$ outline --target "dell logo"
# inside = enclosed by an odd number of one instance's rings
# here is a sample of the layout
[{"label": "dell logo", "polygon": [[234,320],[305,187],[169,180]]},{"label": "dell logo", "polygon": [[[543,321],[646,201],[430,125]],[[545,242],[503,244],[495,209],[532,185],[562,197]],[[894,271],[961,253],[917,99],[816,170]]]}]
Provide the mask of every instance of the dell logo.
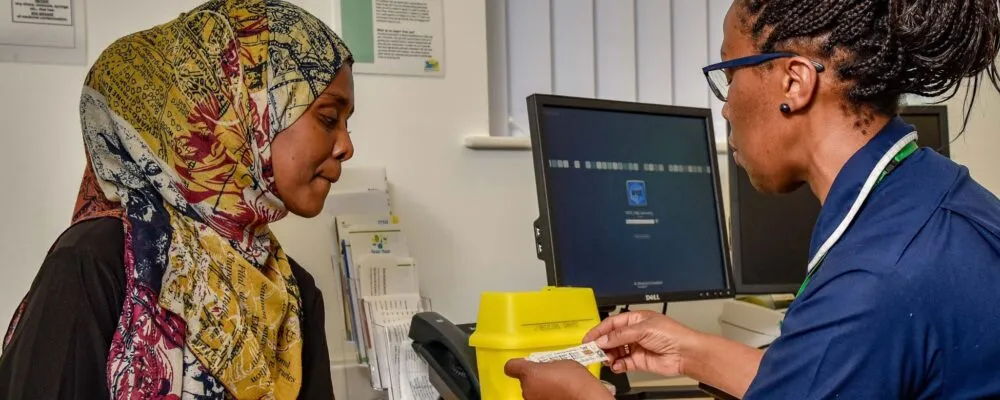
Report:
[{"label": "dell logo", "polygon": [[660,301],[660,297],[659,294],[646,294],[645,296],[645,300],[648,301]]}]

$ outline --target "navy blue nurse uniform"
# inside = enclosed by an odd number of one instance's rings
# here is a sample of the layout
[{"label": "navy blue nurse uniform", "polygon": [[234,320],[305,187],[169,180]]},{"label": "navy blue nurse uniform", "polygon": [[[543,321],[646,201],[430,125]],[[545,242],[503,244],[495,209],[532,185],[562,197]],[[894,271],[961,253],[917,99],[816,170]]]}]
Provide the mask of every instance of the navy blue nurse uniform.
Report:
[{"label": "navy blue nurse uniform", "polygon": [[[779,337],[767,350],[745,399],[921,399],[938,398],[961,399],[1000,398],[1000,200],[971,178],[967,169],[929,149],[919,149],[905,160],[874,189],[842,238],[832,247],[804,290],[788,309]],[[819,216],[811,241],[811,255],[830,236],[847,213],[877,161],[914,128],[896,117],[847,162],[837,176]]]}]

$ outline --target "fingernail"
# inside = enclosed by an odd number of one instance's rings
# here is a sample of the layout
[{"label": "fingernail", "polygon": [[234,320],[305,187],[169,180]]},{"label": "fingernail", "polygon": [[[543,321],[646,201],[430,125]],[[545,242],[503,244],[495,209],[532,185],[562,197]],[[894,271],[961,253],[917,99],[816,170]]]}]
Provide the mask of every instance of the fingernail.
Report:
[{"label": "fingernail", "polygon": [[602,336],[596,340],[596,343],[599,345],[604,345],[608,343],[608,338],[605,334],[605,336]]}]

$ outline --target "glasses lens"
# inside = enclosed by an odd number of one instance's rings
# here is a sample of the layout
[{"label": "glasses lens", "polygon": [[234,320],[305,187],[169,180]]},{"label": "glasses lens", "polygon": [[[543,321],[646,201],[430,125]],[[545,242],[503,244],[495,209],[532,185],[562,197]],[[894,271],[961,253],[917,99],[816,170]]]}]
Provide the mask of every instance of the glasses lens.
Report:
[{"label": "glasses lens", "polygon": [[724,70],[720,69],[709,71],[707,76],[710,86],[717,97],[722,101],[726,101],[728,97],[729,84],[729,80]]}]

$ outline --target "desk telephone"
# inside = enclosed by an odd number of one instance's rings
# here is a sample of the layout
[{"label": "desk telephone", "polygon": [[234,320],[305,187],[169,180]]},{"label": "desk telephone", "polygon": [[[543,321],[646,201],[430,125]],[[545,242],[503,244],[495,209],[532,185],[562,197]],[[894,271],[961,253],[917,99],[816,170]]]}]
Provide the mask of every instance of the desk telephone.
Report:
[{"label": "desk telephone", "polygon": [[480,400],[480,387],[477,369],[475,350],[469,346],[469,339],[475,328],[475,324],[456,325],[436,312],[423,312],[415,315],[412,320],[409,335],[413,342],[412,346],[417,354],[427,362],[430,381],[444,400]]}]

